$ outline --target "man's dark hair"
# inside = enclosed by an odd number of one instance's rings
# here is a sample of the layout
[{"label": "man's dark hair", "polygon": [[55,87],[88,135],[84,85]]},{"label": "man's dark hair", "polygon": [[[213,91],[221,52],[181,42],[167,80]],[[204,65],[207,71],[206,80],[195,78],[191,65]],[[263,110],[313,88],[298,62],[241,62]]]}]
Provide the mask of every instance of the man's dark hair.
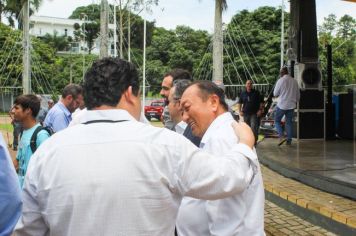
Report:
[{"label": "man's dark hair", "polygon": [[19,105],[24,109],[22,110],[30,109],[32,112],[32,117],[35,118],[36,118],[40,109],[40,102],[39,98],[35,95],[31,94],[27,94],[25,95],[21,95],[16,98],[14,102],[15,105]]},{"label": "man's dark hair", "polygon": [[190,87],[196,85],[199,89],[201,97],[203,101],[206,101],[210,95],[216,95],[219,97],[219,101],[225,111],[228,111],[228,106],[225,100],[225,95],[224,91],[213,82],[212,81],[208,81],[204,80],[206,81],[197,81],[192,83],[187,87]]},{"label": "man's dark hair", "polygon": [[173,96],[173,99],[177,101],[181,99],[182,95],[186,89],[192,82],[192,81],[184,79],[182,80],[175,80],[173,84],[174,84],[174,88],[175,88]]},{"label": "man's dark hair", "polygon": [[83,90],[81,86],[77,84],[69,84],[67,85],[66,85],[62,92],[62,98],[64,98],[68,96],[68,95],[72,95],[73,99],[76,99],[79,95],[83,93]]},{"label": "man's dark hair", "polygon": [[173,70],[169,72],[164,75],[164,78],[168,76],[172,76],[173,80],[173,81],[180,80],[186,80],[193,81],[191,74],[186,70],[178,68],[177,69],[173,69]]},{"label": "man's dark hair", "polygon": [[123,93],[131,86],[132,86],[133,95],[138,96],[139,90],[139,80],[137,71],[134,65],[127,61],[117,58],[111,58],[107,57],[93,63],[92,67],[87,71],[83,85],[84,94],[84,100],[88,110],[104,105],[112,106],[116,106],[119,102]]}]

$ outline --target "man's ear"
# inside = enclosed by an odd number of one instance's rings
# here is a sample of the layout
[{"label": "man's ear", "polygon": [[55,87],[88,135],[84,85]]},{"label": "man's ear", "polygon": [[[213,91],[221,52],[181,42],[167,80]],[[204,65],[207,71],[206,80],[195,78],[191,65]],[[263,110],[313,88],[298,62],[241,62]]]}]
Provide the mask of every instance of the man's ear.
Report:
[{"label": "man's ear", "polygon": [[122,96],[124,96],[124,97],[126,101],[126,102],[131,103],[133,102],[133,97],[132,86],[129,86],[125,92],[124,92]]},{"label": "man's ear", "polygon": [[72,99],[74,99],[72,95],[67,95],[65,98],[65,100],[70,101],[70,102],[74,100]]},{"label": "man's ear", "polygon": [[212,111],[216,112],[218,109],[219,103],[220,105],[220,100],[218,96],[214,94],[213,94],[209,96],[209,100],[212,110]]},{"label": "man's ear", "polygon": [[28,115],[32,116],[32,110],[30,108],[26,108],[24,111],[26,115]]}]

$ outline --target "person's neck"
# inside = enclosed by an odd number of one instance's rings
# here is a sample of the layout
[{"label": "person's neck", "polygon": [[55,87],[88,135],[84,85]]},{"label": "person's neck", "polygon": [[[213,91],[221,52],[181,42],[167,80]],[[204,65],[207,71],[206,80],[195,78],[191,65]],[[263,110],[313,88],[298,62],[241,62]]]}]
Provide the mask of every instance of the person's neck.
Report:
[{"label": "person's neck", "polygon": [[31,118],[26,119],[23,121],[22,122],[23,127],[25,130],[30,129],[36,125],[37,124],[36,119],[35,119],[31,117]]},{"label": "person's neck", "polygon": [[93,110],[109,110],[116,109],[120,109],[120,108],[113,106],[105,105],[101,105],[101,106],[90,109]]},{"label": "person's neck", "polygon": [[181,119],[177,119],[172,122],[176,123],[173,125],[176,125],[180,123],[182,121],[183,121],[182,117]]},{"label": "person's neck", "polygon": [[220,107],[219,107],[215,115],[215,119],[221,115],[227,112],[224,108]]}]

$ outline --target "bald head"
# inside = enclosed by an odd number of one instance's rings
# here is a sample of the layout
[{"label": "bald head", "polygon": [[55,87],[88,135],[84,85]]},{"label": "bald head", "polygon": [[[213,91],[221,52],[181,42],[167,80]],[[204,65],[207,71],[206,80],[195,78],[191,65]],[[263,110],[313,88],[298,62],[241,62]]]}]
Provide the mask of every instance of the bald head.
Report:
[{"label": "bald head", "polygon": [[289,74],[288,69],[287,67],[282,67],[280,71],[280,75],[281,77],[285,75]]}]

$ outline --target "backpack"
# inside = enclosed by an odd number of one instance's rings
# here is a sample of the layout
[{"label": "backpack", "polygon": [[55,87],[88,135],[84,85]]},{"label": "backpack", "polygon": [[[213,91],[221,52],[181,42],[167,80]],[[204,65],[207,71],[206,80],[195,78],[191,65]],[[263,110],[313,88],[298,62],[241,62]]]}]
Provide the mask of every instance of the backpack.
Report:
[{"label": "backpack", "polygon": [[[50,136],[54,133],[52,129],[49,127],[38,126],[33,133],[30,140],[30,147],[33,154],[37,149],[36,140],[37,142],[37,136],[40,131],[45,130],[49,135]],[[23,131],[22,131],[20,135],[20,139],[21,138]]]}]

